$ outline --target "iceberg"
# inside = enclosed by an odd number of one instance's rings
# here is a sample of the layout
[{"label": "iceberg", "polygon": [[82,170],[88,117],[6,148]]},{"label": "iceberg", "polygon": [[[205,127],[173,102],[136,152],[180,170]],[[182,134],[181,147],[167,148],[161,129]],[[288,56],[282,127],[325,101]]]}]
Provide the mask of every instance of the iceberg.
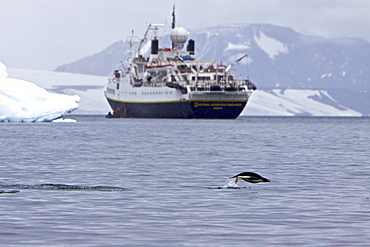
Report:
[{"label": "iceberg", "polygon": [[70,113],[78,108],[78,104],[80,97],[76,95],[71,96],[62,94],[50,93],[44,89],[39,87],[35,84],[27,81],[12,78],[8,78],[8,75],[6,71],[6,66],[0,62],[0,122],[50,122],[62,118],[66,113]]}]

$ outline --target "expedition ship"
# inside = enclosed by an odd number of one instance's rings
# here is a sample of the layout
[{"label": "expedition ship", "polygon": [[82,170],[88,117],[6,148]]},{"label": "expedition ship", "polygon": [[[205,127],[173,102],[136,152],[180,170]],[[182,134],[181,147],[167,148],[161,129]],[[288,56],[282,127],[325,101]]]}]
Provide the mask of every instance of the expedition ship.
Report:
[{"label": "expedition ship", "polygon": [[[108,113],[107,117],[118,118],[184,118],[207,119],[236,119],[244,109],[252,92],[257,88],[250,80],[236,80],[231,73],[231,68],[248,55],[242,56],[232,64],[227,66],[214,62],[202,62],[197,60],[195,56],[195,41],[188,38],[189,34],[185,28],[175,26],[175,17],[173,12],[173,20],[170,35],[173,47],[160,49],[156,33],[161,25],[149,24],[144,37],[140,42],[136,53],[135,45],[139,39],[133,35],[128,38],[131,56],[128,60],[128,66],[121,70],[115,70],[104,89],[104,93],[113,111]],[[141,55],[141,47],[150,31],[154,31],[154,38],[151,42],[151,52],[148,58]],[[186,52],[182,49],[187,41]]]}]

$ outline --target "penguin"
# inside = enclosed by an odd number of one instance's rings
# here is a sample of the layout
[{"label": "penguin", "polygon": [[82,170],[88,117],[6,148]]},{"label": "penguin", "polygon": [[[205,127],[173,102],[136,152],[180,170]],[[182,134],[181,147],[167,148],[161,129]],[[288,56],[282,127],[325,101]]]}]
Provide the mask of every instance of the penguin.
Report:
[{"label": "penguin", "polygon": [[247,182],[252,183],[269,182],[270,182],[270,180],[259,175],[259,174],[252,172],[242,172],[230,178],[236,178],[235,183],[237,183],[239,178]]}]

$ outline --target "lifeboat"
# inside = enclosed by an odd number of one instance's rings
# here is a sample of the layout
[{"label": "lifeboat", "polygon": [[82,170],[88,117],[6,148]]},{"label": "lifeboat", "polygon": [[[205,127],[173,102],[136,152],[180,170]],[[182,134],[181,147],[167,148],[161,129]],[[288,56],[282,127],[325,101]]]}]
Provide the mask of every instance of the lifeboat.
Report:
[{"label": "lifeboat", "polygon": [[164,64],[166,65],[161,65],[149,66],[145,66],[145,70],[149,72],[158,72],[162,71],[165,72],[169,70],[167,69],[172,69],[174,66],[171,64]]}]

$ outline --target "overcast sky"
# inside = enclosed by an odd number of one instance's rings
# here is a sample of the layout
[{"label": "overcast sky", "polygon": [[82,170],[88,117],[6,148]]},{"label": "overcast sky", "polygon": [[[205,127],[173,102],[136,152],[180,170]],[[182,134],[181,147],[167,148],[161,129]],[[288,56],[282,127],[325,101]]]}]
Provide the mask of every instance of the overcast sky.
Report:
[{"label": "overcast sky", "polygon": [[136,35],[140,36],[144,33],[147,23],[170,23],[173,3],[176,7],[177,25],[191,29],[195,29],[227,23],[268,23],[292,28],[301,33],[326,37],[355,37],[362,38],[370,42],[370,0],[201,0],[35,0],[0,0],[0,61],[10,68],[18,68],[52,70],[56,67],[99,52],[113,43],[126,38],[134,28]]}]

